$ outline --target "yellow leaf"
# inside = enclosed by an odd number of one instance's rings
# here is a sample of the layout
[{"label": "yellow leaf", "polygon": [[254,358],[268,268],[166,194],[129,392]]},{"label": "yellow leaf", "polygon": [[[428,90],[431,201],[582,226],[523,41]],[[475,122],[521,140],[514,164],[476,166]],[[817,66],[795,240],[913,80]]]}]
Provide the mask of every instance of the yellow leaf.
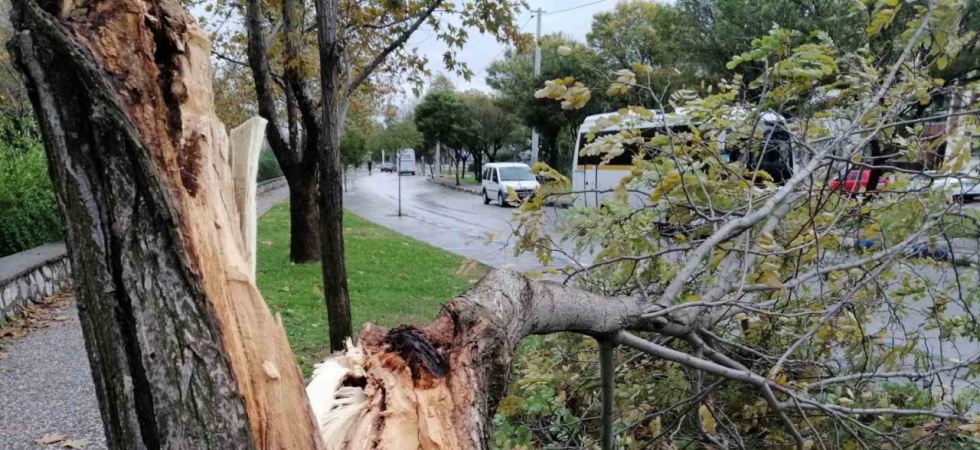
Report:
[{"label": "yellow leaf", "polygon": [[662,430],[661,417],[657,416],[650,424],[650,436],[659,436]]},{"label": "yellow leaf", "polygon": [[705,405],[701,405],[699,409],[699,417],[704,427],[706,432],[710,434],[715,434],[715,419],[709,408]]},{"label": "yellow leaf", "polygon": [[64,441],[69,437],[62,433],[53,433],[47,433],[41,438],[36,440],[37,443],[44,445],[56,443]]},{"label": "yellow leaf", "polygon": [[782,286],[782,282],[778,273],[774,271],[764,271],[760,279],[760,282],[770,287],[774,288],[778,288]]},{"label": "yellow leaf", "polygon": [[79,440],[72,440],[66,441],[60,444],[59,447],[64,448],[77,449],[81,449],[87,447],[90,443],[89,439],[81,439]]}]

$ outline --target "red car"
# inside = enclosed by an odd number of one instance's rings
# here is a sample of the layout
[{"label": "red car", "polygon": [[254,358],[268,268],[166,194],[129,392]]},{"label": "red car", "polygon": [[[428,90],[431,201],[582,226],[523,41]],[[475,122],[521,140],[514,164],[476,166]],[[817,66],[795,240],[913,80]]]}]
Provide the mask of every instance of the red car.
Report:
[{"label": "red car", "polygon": [[[845,179],[838,178],[831,181],[830,187],[835,190],[843,188],[845,191],[855,193],[866,189],[870,178],[870,169],[858,169],[849,171]],[[888,180],[881,176],[878,181],[877,190],[881,190],[888,185]]]}]

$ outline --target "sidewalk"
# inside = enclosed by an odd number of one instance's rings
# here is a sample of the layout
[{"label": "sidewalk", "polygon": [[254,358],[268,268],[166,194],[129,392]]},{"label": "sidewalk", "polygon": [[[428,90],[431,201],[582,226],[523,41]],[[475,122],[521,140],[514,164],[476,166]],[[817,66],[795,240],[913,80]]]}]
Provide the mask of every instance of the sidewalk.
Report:
[{"label": "sidewalk", "polygon": [[[60,315],[68,319],[53,327],[35,331],[7,345],[7,356],[0,360],[0,450],[33,450],[43,448],[58,448],[59,443],[46,446],[34,442],[48,433],[66,434],[68,440],[89,442],[85,450],[107,449],[90,368],[74,300]],[[275,204],[288,198],[288,189],[283,182],[257,200],[258,216],[264,214]]]}]

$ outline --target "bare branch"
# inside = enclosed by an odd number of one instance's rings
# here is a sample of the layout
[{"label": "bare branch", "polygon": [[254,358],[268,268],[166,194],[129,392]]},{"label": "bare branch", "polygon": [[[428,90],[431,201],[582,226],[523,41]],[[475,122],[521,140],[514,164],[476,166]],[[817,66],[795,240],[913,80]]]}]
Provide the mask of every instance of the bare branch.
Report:
[{"label": "bare branch", "polygon": [[344,90],[345,98],[349,98],[358,87],[366,81],[378,66],[392,53],[406,43],[411,36],[433,13],[445,0],[434,0],[431,5],[422,12],[416,19],[414,23],[384,49],[352,80],[350,80]]}]

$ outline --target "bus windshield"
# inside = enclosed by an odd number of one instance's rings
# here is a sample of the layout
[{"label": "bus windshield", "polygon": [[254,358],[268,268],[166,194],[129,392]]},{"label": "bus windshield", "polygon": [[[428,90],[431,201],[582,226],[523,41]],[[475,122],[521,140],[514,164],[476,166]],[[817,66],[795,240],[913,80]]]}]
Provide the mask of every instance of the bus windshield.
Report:
[{"label": "bus windshield", "polygon": [[500,181],[531,181],[535,180],[534,175],[530,173],[529,167],[524,166],[507,166],[499,168]]}]

